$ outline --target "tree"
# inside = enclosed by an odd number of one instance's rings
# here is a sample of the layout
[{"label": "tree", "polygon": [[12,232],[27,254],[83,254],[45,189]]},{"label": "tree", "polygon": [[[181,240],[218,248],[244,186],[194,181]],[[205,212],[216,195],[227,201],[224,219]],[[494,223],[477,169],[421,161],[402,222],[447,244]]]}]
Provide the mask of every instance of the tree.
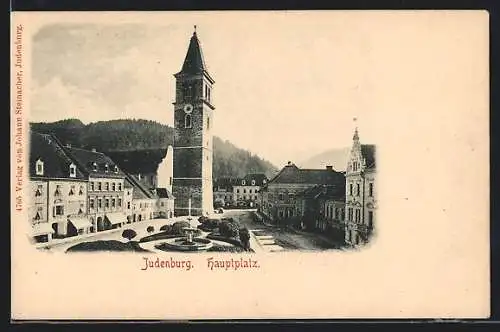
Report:
[{"label": "tree", "polygon": [[249,250],[250,248],[250,233],[248,229],[247,228],[243,228],[239,230],[239,237],[242,244],[245,250]]},{"label": "tree", "polygon": [[149,234],[150,233],[154,232],[154,227],[152,226],[148,226],[146,230]]},{"label": "tree", "polygon": [[123,237],[129,240],[130,241],[137,236],[137,232],[131,229],[125,229],[122,233],[122,237]]}]

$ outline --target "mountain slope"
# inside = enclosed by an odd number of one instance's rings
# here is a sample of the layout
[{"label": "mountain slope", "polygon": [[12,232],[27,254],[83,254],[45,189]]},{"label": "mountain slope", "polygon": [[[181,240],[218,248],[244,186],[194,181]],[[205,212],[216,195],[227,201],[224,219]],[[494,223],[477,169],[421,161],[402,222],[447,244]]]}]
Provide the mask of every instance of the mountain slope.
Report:
[{"label": "mountain slope", "polygon": [[334,169],[338,171],[345,171],[350,151],[350,148],[335,148],[313,156],[306,160],[298,164],[301,168],[308,168],[319,169],[324,168],[329,165],[333,166]]},{"label": "mountain slope", "polygon": [[[94,149],[116,156],[126,154],[126,151],[134,151],[134,155],[138,156],[143,155],[152,156],[152,162],[156,162],[159,157],[160,161],[165,154],[167,146],[173,144],[173,128],[154,121],[138,119],[126,119],[94,122],[86,125],[77,119],[68,119],[50,123],[30,123],[32,130],[43,133],[51,133],[55,135],[65,144],[88,149]],[[278,169],[269,162],[261,158],[235,146],[228,141],[224,141],[215,136],[213,142],[214,148],[214,155],[213,174],[214,178],[227,176],[236,177],[242,177],[248,173],[264,173],[270,178]]]}]

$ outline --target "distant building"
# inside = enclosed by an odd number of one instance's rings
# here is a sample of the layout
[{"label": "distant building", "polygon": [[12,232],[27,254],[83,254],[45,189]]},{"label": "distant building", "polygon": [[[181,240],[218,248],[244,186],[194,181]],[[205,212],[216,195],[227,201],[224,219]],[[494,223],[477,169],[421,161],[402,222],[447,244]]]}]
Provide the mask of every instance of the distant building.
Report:
[{"label": "distant building", "polygon": [[243,178],[238,180],[237,183],[233,185],[233,200],[236,206],[248,207],[252,208],[257,207],[260,203],[260,188],[267,183],[268,180],[265,174],[256,173],[258,174],[248,174]]},{"label": "distant building", "polygon": [[231,177],[221,177],[214,180],[213,194],[214,200],[214,207],[231,207],[235,205],[235,201],[233,189],[236,184],[240,181],[240,179]]},{"label": "distant building", "polygon": [[345,178],[343,173],[335,171],[332,167],[328,166],[324,169],[301,169],[289,161],[288,163],[278,174],[264,185],[261,190],[262,197],[261,199],[262,203],[259,209],[269,220],[277,224],[298,224],[306,212],[306,207],[297,201],[303,202],[303,197],[298,198],[298,195],[303,195],[305,190],[312,188],[319,185],[341,187],[345,186]]},{"label": "distant building", "polygon": [[347,167],[346,176],[346,220],[345,243],[352,245],[358,245],[368,242],[373,231],[377,206],[376,193],[376,153],[375,145],[370,145],[360,144],[358,131],[356,128],[353,138],[353,142]]},{"label": "distant building", "polygon": [[30,161],[29,165],[30,187],[30,200],[28,212],[32,228],[32,235],[36,242],[49,242],[54,238],[69,237],[87,233],[93,229],[87,217],[87,189],[88,179],[83,169],[72,160],[55,136],[30,132]]}]

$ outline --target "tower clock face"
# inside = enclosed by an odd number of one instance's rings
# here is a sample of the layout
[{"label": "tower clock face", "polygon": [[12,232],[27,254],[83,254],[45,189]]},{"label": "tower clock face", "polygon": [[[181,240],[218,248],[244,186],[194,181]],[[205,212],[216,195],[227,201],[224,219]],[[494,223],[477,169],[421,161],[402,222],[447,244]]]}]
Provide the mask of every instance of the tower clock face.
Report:
[{"label": "tower clock face", "polygon": [[188,103],[188,105],[187,103],[184,107],[184,112],[187,114],[191,113],[193,111],[193,107],[192,105]]}]

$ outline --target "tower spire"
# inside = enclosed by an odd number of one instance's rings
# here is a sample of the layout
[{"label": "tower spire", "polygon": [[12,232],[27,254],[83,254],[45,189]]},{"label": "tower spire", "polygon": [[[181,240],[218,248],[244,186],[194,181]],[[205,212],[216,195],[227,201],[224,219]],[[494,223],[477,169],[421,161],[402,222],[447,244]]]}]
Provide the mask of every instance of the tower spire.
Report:
[{"label": "tower spire", "polygon": [[353,138],[354,141],[359,141],[359,139],[358,128],[356,124],[357,120],[357,117],[354,117],[353,120],[355,127]]}]

